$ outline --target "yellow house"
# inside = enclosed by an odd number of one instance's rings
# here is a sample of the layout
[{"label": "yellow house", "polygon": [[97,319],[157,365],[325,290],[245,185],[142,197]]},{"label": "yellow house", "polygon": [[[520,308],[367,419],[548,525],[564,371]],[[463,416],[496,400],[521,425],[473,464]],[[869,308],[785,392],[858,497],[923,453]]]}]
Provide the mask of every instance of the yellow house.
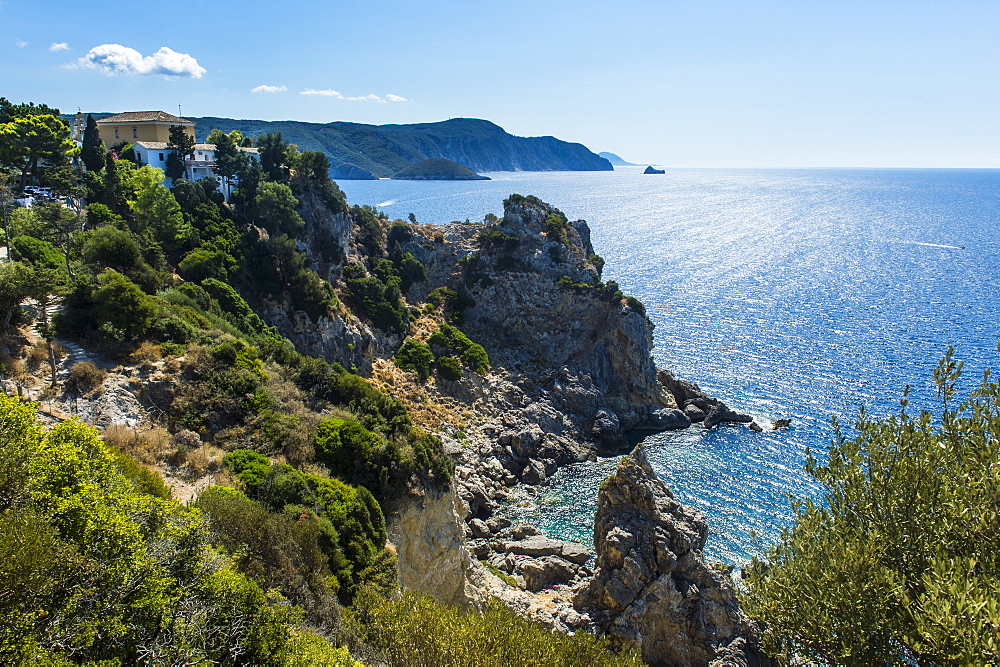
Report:
[{"label": "yellow house", "polygon": [[141,111],[139,112],[124,112],[96,121],[100,137],[106,146],[110,147],[123,141],[133,144],[137,141],[158,142],[169,142],[169,127],[174,126],[183,126],[186,132],[193,140],[195,136],[195,122],[160,111]]}]

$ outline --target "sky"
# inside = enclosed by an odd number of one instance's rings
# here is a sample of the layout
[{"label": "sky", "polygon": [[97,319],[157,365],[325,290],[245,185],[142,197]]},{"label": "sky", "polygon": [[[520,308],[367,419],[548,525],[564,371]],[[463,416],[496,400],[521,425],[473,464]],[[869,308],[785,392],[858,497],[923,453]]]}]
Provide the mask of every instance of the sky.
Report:
[{"label": "sky", "polygon": [[439,121],[454,117],[483,117],[520,136],[551,135],[636,162],[682,167],[1000,167],[1000,0],[794,1],[637,0],[597,1],[305,0],[184,3],[0,0],[0,95],[14,102],[43,102],[67,112],[115,112],[158,109],[181,115],[326,122],[341,120],[377,124]]}]

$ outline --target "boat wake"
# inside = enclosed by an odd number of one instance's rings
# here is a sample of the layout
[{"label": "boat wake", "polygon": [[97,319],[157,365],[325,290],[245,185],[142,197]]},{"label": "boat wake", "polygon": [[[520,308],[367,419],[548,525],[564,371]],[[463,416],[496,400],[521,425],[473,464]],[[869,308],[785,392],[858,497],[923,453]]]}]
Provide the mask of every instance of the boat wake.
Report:
[{"label": "boat wake", "polygon": [[937,244],[933,243],[925,242],[912,241],[911,244],[928,247],[933,247],[949,249],[964,249],[964,246],[958,246],[943,244]]}]

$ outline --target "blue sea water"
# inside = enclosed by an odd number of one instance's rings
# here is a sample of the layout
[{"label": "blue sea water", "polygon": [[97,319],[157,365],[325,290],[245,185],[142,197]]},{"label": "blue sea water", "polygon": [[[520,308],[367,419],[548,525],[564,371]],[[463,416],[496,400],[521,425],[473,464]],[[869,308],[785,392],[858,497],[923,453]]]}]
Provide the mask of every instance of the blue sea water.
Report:
[{"label": "blue sea water", "polygon": [[[645,442],[656,470],[679,500],[704,510],[710,522],[709,554],[738,565],[773,542],[792,516],[788,495],[814,497],[819,492],[803,472],[806,448],[823,451],[831,441],[833,415],[850,428],[860,407],[879,416],[898,411],[903,386],[912,385],[911,408],[936,408],[931,372],[949,344],[966,363],[966,385],[976,384],[986,366],[997,366],[1000,335],[1000,170],[668,170],[665,175],[643,175],[640,168],[620,168],[614,172],[493,173],[489,182],[344,181],[340,184],[351,203],[374,205],[394,218],[413,212],[421,223],[442,223],[502,213],[502,200],[511,193],[534,194],[560,208],[571,219],[587,219],[596,251],[607,260],[603,275],[643,301],[655,328],[655,361],[762,422],[789,416],[791,429],[755,434],[744,427],[698,428],[649,436]],[[540,494],[513,511],[557,536],[590,542],[597,485],[614,469],[614,459],[565,467]]]}]

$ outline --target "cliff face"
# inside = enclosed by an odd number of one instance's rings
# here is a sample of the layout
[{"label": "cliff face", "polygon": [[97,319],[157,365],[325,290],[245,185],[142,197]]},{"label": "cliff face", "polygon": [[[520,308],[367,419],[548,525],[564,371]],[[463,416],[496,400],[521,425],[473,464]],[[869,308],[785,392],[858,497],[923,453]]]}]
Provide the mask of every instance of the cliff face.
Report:
[{"label": "cliff face", "polygon": [[195,119],[200,142],[212,128],[234,128],[251,137],[270,131],[283,133],[284,138],[302,149],[325,152],[339,178],[390,177],[407,166],[428,158],[445,158],[462,164],[475,171],[543,171],[556,170],[589,171],[614,169],[609,161],[595,154],[581,144],[563,141],[551,136],[535,137],[519,137],[511,135],[495,124],[485,120],[460,118],[434,123],[380,126],[341,122],[323,124],[292,121],[264,121],[205,117]]},{"label": "cliff face", "polygon": [[595,520],[594,542],[598,556],[595,576],[577,594],[575,604],[615,639],[640,650],[645,661],[652,665],[704,665],[709,664],[746,665],[769,664],[756,643],[754,626],[741,610],[728,574],[718,564],[709,562],[702,552],[707,535],[707,525],[701,512],[678,504],[651,468],[640,445],[633,454],[622,459],[615,474],[601,486]]}]

